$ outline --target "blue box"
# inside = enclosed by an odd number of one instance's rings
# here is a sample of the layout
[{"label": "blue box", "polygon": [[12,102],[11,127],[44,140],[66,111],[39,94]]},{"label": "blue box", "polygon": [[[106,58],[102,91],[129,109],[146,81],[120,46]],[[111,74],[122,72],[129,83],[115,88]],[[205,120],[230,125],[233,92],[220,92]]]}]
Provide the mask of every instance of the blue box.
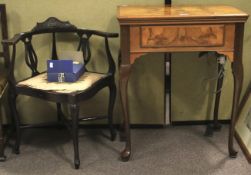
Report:
[{"label": "blue box", "polygon": [[73,60],[47,60],[47,80],[51,82],[74,82],[78,80],[80,76],[84,73],[85,70],[84,65],[78,62],[74,62]]}]

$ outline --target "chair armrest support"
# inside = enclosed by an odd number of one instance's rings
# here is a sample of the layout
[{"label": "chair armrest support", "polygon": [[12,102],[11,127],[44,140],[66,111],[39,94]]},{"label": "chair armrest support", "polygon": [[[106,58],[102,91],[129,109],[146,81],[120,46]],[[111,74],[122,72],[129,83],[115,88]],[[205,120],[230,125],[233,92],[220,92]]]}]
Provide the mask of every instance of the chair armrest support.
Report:
[{"label": "chair armrest support", "polygon": [[113,75],[115,74],[116,68],[115,63],[110,50],[108,39],[108,37],[105,37],[105,47],[106,51],[107,59],[109,66],[108,73],[112,74]]}]

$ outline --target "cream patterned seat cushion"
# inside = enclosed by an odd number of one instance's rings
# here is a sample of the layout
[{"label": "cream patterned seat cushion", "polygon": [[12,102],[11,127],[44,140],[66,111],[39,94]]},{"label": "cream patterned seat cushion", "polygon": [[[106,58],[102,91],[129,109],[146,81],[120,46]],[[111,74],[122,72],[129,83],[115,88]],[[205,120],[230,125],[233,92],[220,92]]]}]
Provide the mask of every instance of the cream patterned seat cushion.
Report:
[{"label": "cream patterned seat cushion", "polygon": [[59,93],[69,93],[81,91],[84,91],[91,87],[92,85],[103,78],[104,78],[108,75],[104,74],[102,74],[89,72],[85,72],[79,79],[79,80],[73,83],[69,83],[65,82],[61,83],[55,82],[48,82],[47,79],[47,73],[42,73],[36,76],[26,80],[22,81],[17,84],[18,87],[28,87],[41,90],[48,91],[53,91]]}]

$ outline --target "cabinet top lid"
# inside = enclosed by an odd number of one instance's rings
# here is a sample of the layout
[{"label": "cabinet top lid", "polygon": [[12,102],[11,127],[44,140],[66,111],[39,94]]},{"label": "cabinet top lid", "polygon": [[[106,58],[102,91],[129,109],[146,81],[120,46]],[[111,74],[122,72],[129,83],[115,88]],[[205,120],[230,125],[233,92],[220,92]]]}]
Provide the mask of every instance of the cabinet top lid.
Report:
[{"label": "cabinet top lid", "polygon": [[243,22],[244,21],[248,19],[248,14],[236,8],[231,6],[221,5],[177,5],[167,6],[163,5],[153,6],[138,6],[124,5],[120,5],[122,6],[118,6],[117,18],[121,21],[121,20],[136,19],[176,19],[197,18],[206,18],[206,19],[219,17],[220,18],[241,18]]}]

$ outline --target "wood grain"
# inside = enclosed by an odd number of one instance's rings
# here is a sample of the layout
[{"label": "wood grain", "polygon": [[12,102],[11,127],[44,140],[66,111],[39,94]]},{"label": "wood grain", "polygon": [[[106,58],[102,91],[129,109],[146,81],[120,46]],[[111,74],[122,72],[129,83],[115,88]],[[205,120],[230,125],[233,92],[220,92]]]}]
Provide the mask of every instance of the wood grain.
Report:
[{"label": "wood grain", "polygon": [[140,6],[133,6],[123,5],[118,7],[118,9],[117,16],[119,20],[128,19],[138,19],[142,18],[146,19],[153,18],[180,18],[184,19],[191,18],[195,18],[206,17],[207,19],[217,17],[217,18],[222,17],[228,17],[232,18],[233,16],[242,17],[247,17],[248,15],[244,12],[236,8],[231,6],[221,5],[177,5],[167,6],[163,5],[149,6],[144,5]]},{"label": "wood grain", "polygon": [[[234,49],[234,38],[235,24],[227,24],[221,25],[210,24],[206,25],[171,25],[163,26],[155,25],[157,26],[149,25],[130,26],[130,35],[127,36],[130,37],[130,48],[129,50],[130,54],[142,53],[163,52],[180,52],[203,51],[214,51],[228,53],[229,59],[232,63],[233,59],[232,53]],[[152,36],[150,36],[149,29],[152,29]]]},{"label": "wood grain", "polygon": [[[121,59],[120,72],[120,81],[126,80],[126,83],[122,84],[123,88],[120,88],[121,94],[123,94],[123,99],[127,99],[127,85],[130,73],[124,69],[132,66],[128,64],[133,64],[137,58],[147,53],[160,52],[164,53],[177,52],[198,52],[211,51],[223,54],[232,62],[232,68],[234,80],[234,93],[230,127],[229,128],[228,148],[230,157],[235,158],[237,155],[233,145],[235,121],[239,104],[239,99],[242,86],[243,76],[242,53],[243,36],[244,30],[244,25],[249,15],[234,7],[227,6],[211,5],[204,6],[198,5],[192,5],[188,6],[122,6],[118,7],[118,13],[117,17],[121,28]],[[124,124],[126,140],[125,148],[121,155],[124,160],[128,160],[131,153],[131,145],[129,128],[130,124],[128,106],[128,100],[122,100],[122,105],[124,117]],[[215,113],[218,112],[219,96],[217,101]]]},{"label": "wood grain", "polygon": [[203,46],[222,46],[224,43],[224,25],[191,25],[189,26],[142,26],[141,29],[141,47],[149,48],[150,47],[183,47],[192,46],[196,47]]}]

